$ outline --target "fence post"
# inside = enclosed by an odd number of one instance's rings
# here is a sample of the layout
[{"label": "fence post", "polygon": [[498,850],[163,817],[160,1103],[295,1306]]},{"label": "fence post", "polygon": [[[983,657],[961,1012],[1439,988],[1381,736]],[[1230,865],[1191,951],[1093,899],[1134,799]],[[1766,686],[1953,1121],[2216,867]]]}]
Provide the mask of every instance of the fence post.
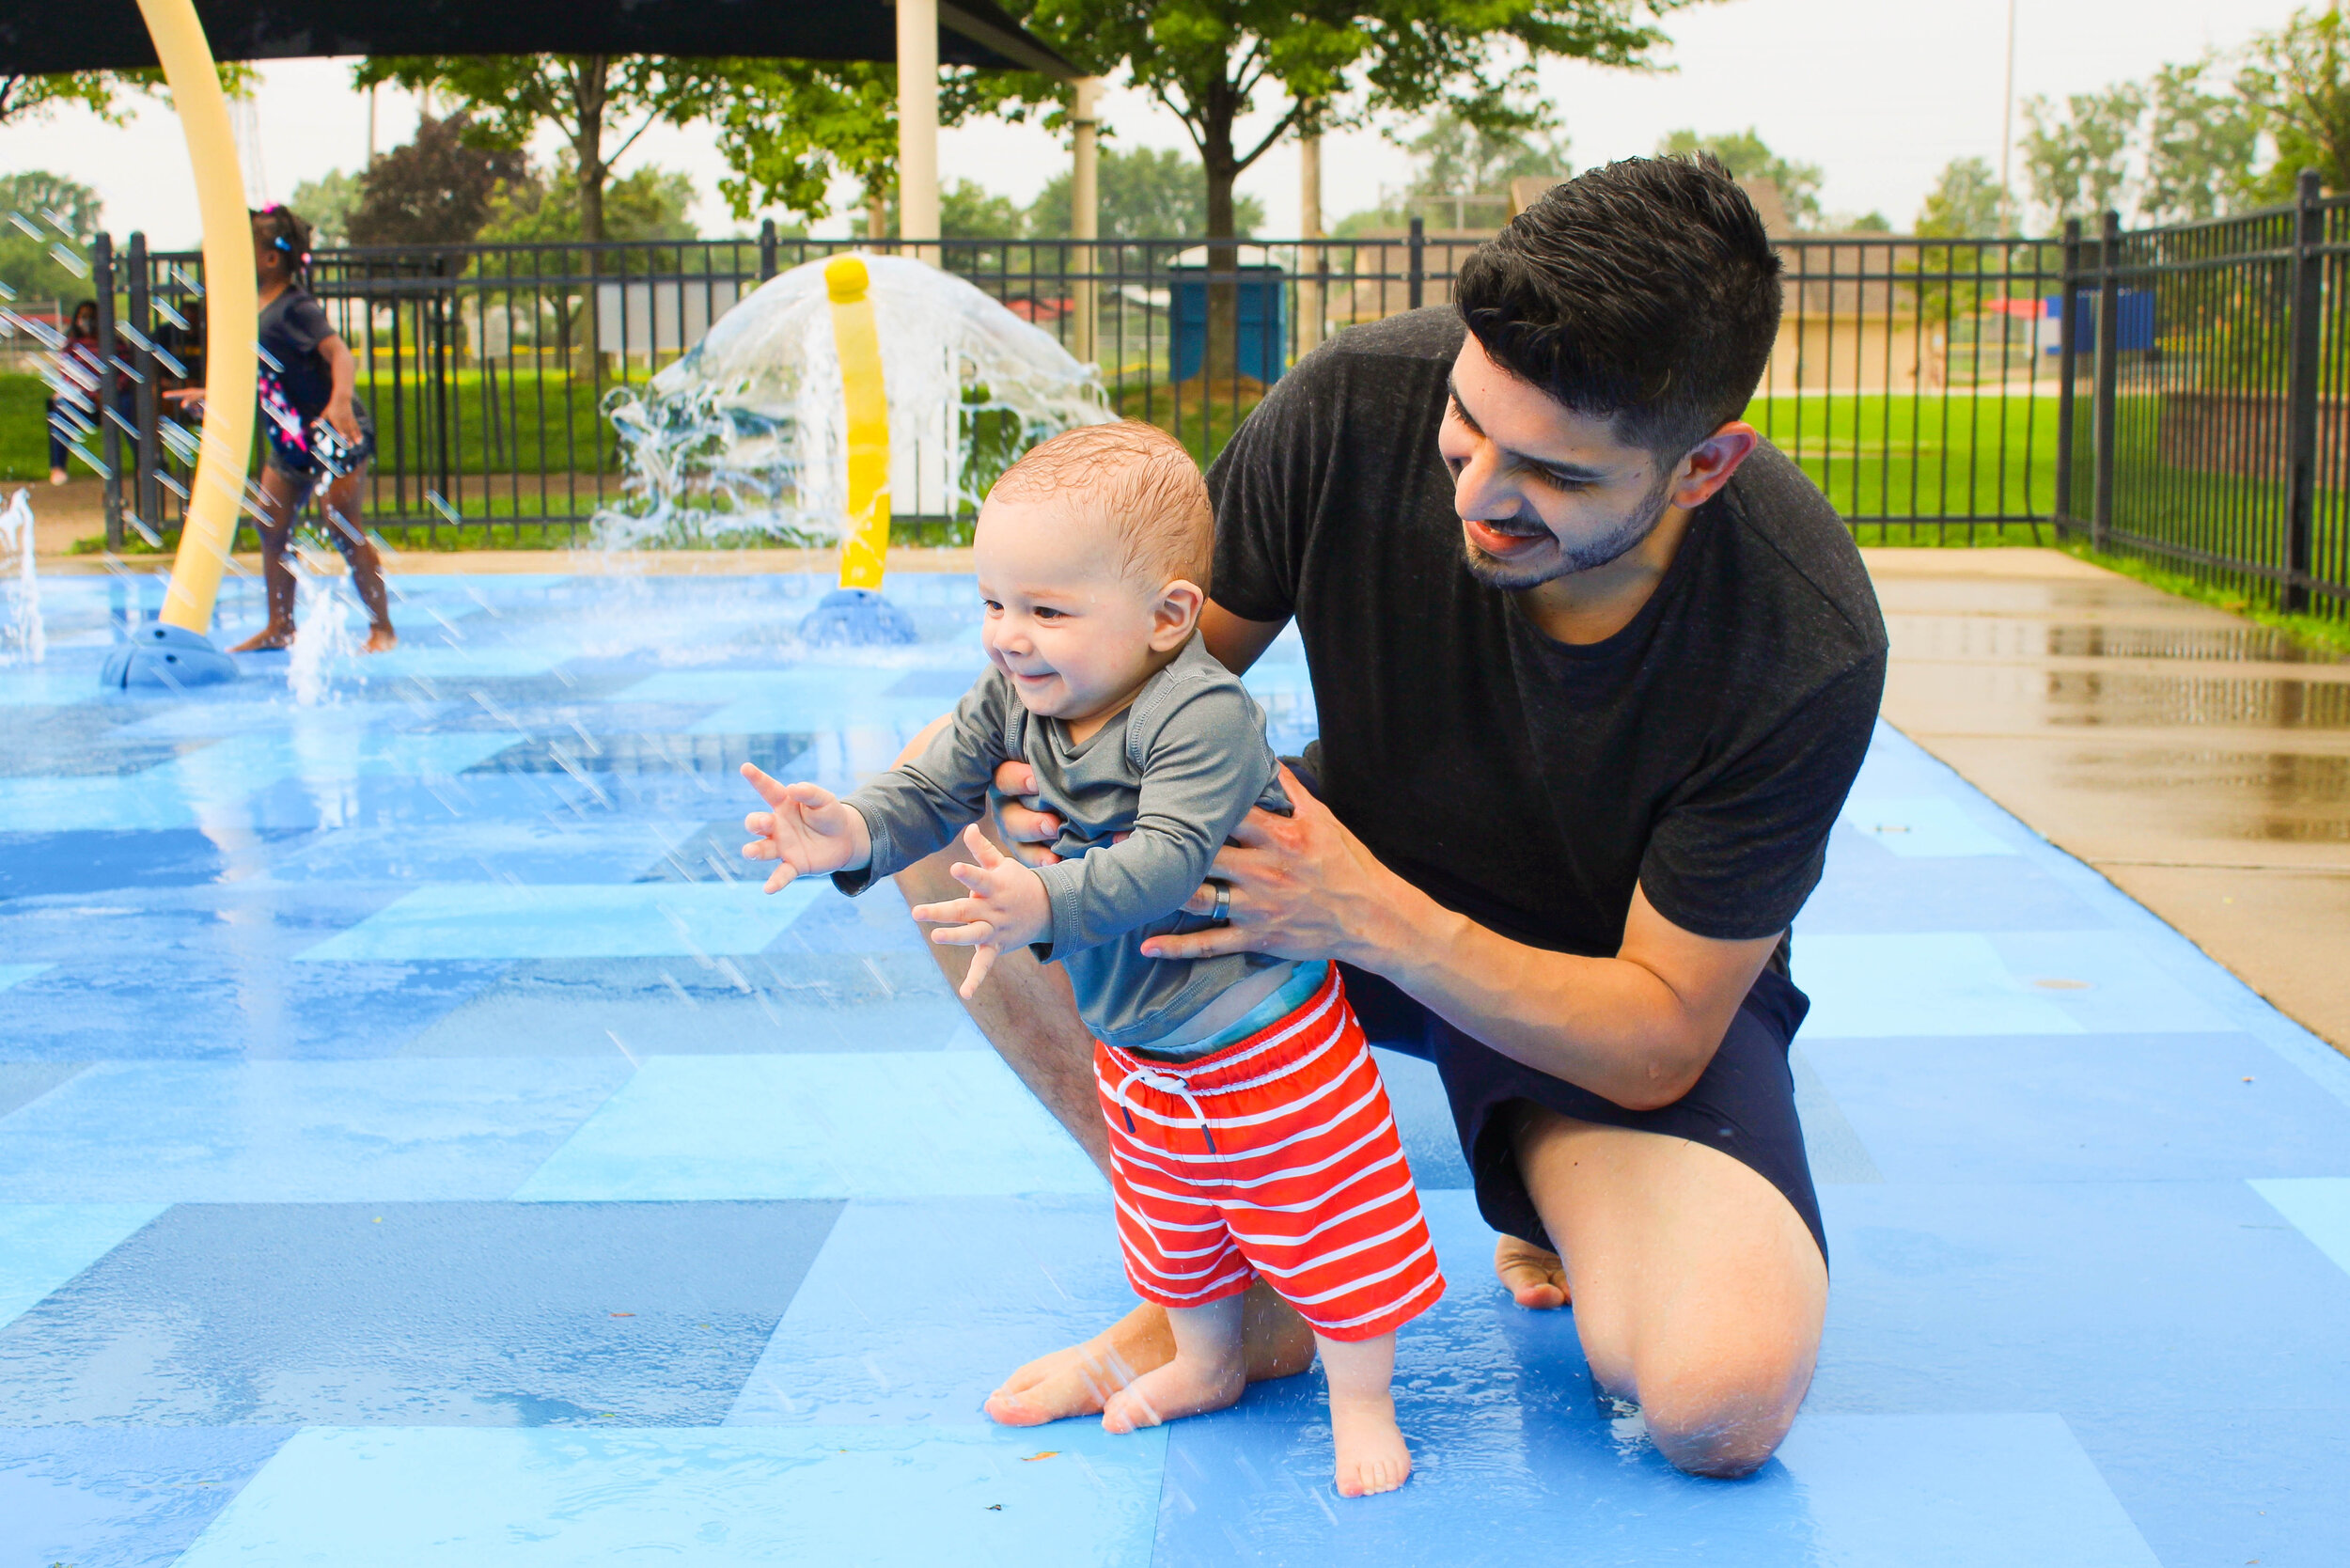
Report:
[{"label": "fence post", "polygon": [[2298,176],[2296,223],[2293,265],[2288,375],[2288,503],[2282,609],[2295,614],[2309,608],[2309,578],[2313,563],[2313,520],[2317,458],[2317,420],[2323,274],[2326,214],[2321,205],[2320,177],[2314,169],[2303,169]]},{"label": "fence post", "polygon": [[111,235],[102,230],[96,234],[91,243],[92,283],[98,315],[96,418],[102,436],[100,447],[104,456],[103,494],[104,534],[108,550],[118,552],[123,542],[120,433],[114,416],[118,372],[113,368],[117,353],[117,326],[114,297],[115,271]]},{"label": "fence post", "polygon": [[1409,221],[1408,244],[1407,296],[1408,307],[1416,310],[1422,306],[1425,274],[1424,259],[1425,239],[1423,217],[1414,214]]},{"label": "fence post", "polygon": [[776,224],[772,217],[762,220],[759,243],[759,281],[762,284],[776,276],[777,270],[777,239]]},{"label": "fence post", "polygon": [[2063,236],[2059,319],[2060,384],[2059,390],[2059,419],[2054,521],[2060,536],[2077,522],[2073,507],[2078,340],[2077,325],[2081,242],[2081,226],[2077,217],[2066,220]]},{"label": "fence post", "polygon": [[[161,512],[156,478],[160,403],[158,362],[147,348],[136,347],[131,361],[142,374],[134,394],[135,449],[133,469],[134,478],[130,503],[133,514],[153,529]],[[154,331],[150,293],[150,267],[144,231],[134,231],[130,237],[127,249],[129,322],[143,340],[151,341]]]},{"label": "fence post", "polygon": [[2099,551],[2107,550],[2112,520],[2114,481],[2117,443],[2119,249],[2120,221],[2118,212],[2110,209],[2104,214],[2099,251],[2099,300],[2096,321],[2096,385],[2093,421],[2095,470],[2092,513],[2092,544]]}]

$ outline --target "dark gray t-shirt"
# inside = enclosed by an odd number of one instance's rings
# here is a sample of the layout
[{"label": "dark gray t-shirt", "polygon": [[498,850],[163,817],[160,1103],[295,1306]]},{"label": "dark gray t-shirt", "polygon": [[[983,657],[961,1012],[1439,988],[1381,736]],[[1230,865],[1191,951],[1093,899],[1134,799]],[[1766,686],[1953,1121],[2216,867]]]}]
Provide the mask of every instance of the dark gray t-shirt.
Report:
[{"label": "dark gray t-shirt", "polygon": [[959,703],[951,720],[916,757],[843,797],[869,825],[872,856],[867,868],[835,874],[836,885],[852,895],[945,845],[983,810],[994,772],[1006,760],[1026,760],[1036,772],[1039,802],[1065,823],[1053,848],[1063,859],[1038,871],[1051,900],[1052,930],[1035,948],[1039,959],[1064,962],[1081,1015],[1098,1037],[1117,1046],[1179,1058],[1277,989],[1292,965],[1265,955],[1237,954],[1194,961],[1151,959],[1137,949],[1149,936],[1204,928],[1208,921],[1181,912],[1235,827],[1252,807],[1288,811],[1260,706],[1196,636],[1142,687],[1127,709],[1079,743],[1058,719],[1029,714],[1002,672],[990,667]]},{"label": "dark gray t-shirt", "polygon": [[1321,736],[1311,752],[1324,800],[1383,862],[1446,905],[1528,945],[1600,957],[1618,951],[1636,884],[1674,924],[1711,939],[1747,940],[1785,930],[1818,880],[1827,838],[1869,743],[1884,681],[1888,642],[1872,588],[1848,531],[1814,485],[1766,444],[1699,513],[1661,584],[1629,625],[1598,645],[1561,645],[1538,631],[1509,594],[1468,573],[1450,478],[1435,447],[1450,366],[1465,332],[1452,310],[1437,307],[1352,329],[1306,358],[1246,421],[1209,474],[1218,529],[1211,596],[1232,613],[1260,621],[1296,618],[1308,657]]}]

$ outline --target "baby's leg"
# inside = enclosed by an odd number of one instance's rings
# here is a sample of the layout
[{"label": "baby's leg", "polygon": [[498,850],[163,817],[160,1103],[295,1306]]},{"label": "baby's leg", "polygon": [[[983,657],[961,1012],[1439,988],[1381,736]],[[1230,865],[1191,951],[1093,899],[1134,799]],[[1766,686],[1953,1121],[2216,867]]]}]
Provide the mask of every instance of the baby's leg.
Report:
[{"label": "baby's leg", "polygon": [[1230,1405],[1241,1393],[1245,1379],[1242,1349],[1243,1294],[1234,1294],[1200,1307],[1167,1309],[1177,1350],[1173,1359],[1132,1381],[1104,1403],[1103,1423],[1107,1432],[1122,1435],[1179,1418]]},{"label": "baby's leg", "polygon": [[1391,1388],[1396,1337],[1392,1331],[1373,1339],[1343,1342],[1316,1335],[1328,1386],[1336,1455],[1335,1483],[1341,1496],[1354,1497],[1391,1491],[1402,1485],[1412,1470],[1411,1455],[1395,1419]]}]

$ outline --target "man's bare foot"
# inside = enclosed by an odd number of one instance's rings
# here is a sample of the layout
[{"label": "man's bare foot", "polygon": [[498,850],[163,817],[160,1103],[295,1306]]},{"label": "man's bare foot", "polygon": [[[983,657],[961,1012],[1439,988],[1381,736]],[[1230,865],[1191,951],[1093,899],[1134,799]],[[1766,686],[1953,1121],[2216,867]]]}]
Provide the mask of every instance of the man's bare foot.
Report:
[{"label": "man's bare foot", "polygon": [[393,628],[388,625],[371,627],[368,639],[360,651],[370,654],[391,651],[397,648],[399,639]]},{"label": "man's bare foot", "polygon": [[1544,1309],[1560,1308],[1569,1302],[1569,1293],[1560,1257],[1554,1253],[1513,1236],[1502,1235],[1497,1239],[1495,1257],[1495,1270],[1502,1285],[1511,1290],[1517,1304],[1527,1309]]},{"label": "man's bare foot", "polygon": [[53,486],[61,486],[68,481],[68,474],[66,470],[61,468],[52,468],[49,473],[49,483]]},{"label": "man's bare foot", "polygon": [[1411,1453],[1396,1421],[1391,1397],[1332,1398],[1331,1410],[1336,1458],[1335,1484],[1341,1497],[1362,1497],[1401,1488],[1412,1471]]},{"label": "man's bare foot", "polygon": [[[1031,1426],[1069,1418],[1102,1413],[1110,1396],[1145,1373],[1167,1365],[1176,1355],[1173,1334],[1163,1309],[1146,1304],[1137,1307],[1104,1334],[1033,1360],[1011,1374],[986,1401],[983,1409],[992,1419],[1007,1426]],[[1316,1346],[1310,1328],[1260,1280],[1245,1297],[1243,1369],[1246,1383],[1292,1376],[1312,1365]]]},{"label": "man's bare foot", "polygon": [[1180,1357],[1137,1377],[1109,1397],[1103,1409],[1103,1428],[1117,1435],[1184,1417],[1225,1408],[1238,1400],[1246,1383],[1239,1367],[1204,1357]]},{"label": "man's bare foot", "polygon": [[256,634],[229,649],[228,652],[237,653],[283,650],[290,647],[295,635],[294,627],[273,622]]}]

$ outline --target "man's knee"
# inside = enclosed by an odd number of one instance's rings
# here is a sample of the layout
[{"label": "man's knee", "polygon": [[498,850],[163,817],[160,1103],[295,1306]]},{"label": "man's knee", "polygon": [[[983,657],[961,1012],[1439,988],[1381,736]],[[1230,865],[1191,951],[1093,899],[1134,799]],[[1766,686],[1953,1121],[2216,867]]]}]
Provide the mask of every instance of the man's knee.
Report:
[{"label": "man's knee", "polygon": [[1643,1367],[1638,1377],[1639,1404],[1647,1432],[1664,1457],[1686,1473],[1719,1479],[1735,1479],[1751,1473],[1772,1456],[1790,1430],[1809,1382],[1809,1357],[1801,1367],[1763,1357],[1748,1365],[1724,1364]]}]

